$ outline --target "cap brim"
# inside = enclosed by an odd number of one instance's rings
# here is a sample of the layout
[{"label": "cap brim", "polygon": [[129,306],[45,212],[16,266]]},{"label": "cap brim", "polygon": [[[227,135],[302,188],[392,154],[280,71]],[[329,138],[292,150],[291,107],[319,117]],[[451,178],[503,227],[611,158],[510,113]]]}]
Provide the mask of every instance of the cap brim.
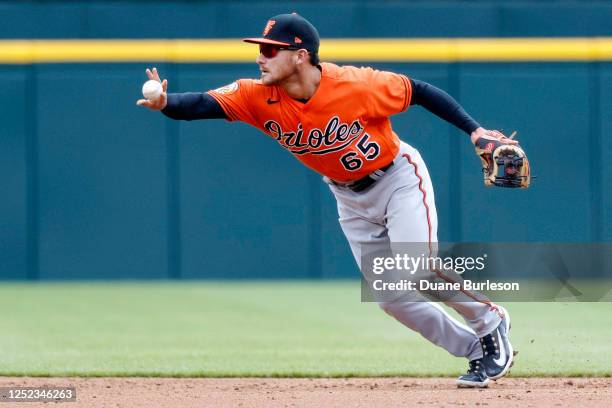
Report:
[{"label": "cap brim", "polygon": [[266,44],[282,46],[291,46],[291,44],[289,43],[282,42],[268,39],[264,38],[246,38],[242,40],[247,43],[262,44]]}]

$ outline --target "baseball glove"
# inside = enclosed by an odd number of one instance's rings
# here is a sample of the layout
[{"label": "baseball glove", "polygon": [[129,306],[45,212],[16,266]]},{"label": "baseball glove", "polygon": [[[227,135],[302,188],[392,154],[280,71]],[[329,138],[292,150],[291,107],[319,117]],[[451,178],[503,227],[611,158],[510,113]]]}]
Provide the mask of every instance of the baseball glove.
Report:
[{"label": "baseball glove", "polygon": [[[485,136],[478,139],[475,143],[476,154],[480,157],[483,167],[484,184],[489,187],[493,186],[513,188],[528,188],[531,180],[529,161],[523,149],[518,145],[505,144],[496,138],[491,136]],[[492,131],[500,137],[506,138],[504,135],[496,131]],[[512,139],[515,133],[509,137]]]}]

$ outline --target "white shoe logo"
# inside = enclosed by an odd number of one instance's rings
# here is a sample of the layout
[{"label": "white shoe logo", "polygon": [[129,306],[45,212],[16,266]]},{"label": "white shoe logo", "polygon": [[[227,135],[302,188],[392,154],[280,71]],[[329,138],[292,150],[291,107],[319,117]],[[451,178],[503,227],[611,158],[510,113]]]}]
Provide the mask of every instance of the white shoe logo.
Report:
[{"label": "white shoe logo", "polygon": [[501,366],[505,364],[506,360],[506,354],[504,342],[501,337],[501,335],[498,328],[498,334],[499,346],[500,350],[499,353],[499,358],[494,358],[493,360],[497,365]]}]

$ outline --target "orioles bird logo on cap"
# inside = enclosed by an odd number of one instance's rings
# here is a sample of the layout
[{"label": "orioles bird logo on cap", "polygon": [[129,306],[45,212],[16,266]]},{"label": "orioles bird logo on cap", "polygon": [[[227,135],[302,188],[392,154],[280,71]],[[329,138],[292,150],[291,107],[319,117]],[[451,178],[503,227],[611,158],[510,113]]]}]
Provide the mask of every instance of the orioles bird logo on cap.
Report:
[{"label": "orioles bird logo on cap", "polygon": [[267,24],[264,29],[263,34],[264,36],[268,35],[269,32],[275,24],[277,22],[273,20],[269,20],[267,23]]}]

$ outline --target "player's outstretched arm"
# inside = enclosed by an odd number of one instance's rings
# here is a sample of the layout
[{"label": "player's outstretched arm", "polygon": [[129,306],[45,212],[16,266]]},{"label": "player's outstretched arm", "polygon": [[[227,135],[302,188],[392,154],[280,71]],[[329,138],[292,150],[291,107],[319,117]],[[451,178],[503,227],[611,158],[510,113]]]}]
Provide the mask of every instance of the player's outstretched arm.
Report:
[{"label": "player's outstretched arm", "polygon": [[152,110],[161,110],[165,108],[167,104],[167,89],[168,83],[166,79],[162,81],[159,76],[157,69],[153,68],[151,71],[148,67],[145,72],[149,80],[154,80],[161,83],[162,87],[162,92],[160,96],[156,99],[152,100],[146,99],[140,99],[135,103],[139,106],[143,106],[147,107]]},{"label": "player's outstretched arm", "polygon": [[178,120],[217,119],[226,119],[227,116],[218,101],[207,93],[197,92],[189,92],[187,93],[175,93],[168,94],[168,100],[167,105],[162,111],[163,114],[173,119]]},{"label": "player's outstretched arm", "polygon": [[156,100],[140,99],[135,103],[139,106],[145,106],[150,109],[160,111],[171,119],[182,120],[209,119],[227,119],[227,115],[219,103],[211,96],[203,92],[167,93],[168,87],[168,80],[161,81],[156,67],[151,70],[147,68],[146,73],[150,80],[156,81],[161,83],[163,92]]},{"label": "player's outstretched arm", "polygon": [[213,119],[224,119],[228,117],[218,102],[208,94],[200,92],[196,93],[167,93],[167,79],[162,81],[156,68],[151,69],[146,68],[146,74],[149,79],[162,83],[162,93],[159,98],[154,100],[144,99],[139,99],[136,105],[148,107],[150,110],[160,111],[165,115],[173,119],[180,120]]},{"label": "player's outstretched arm", "polygon": [[518,142],[505,136],[498,131],[485,129],[469,115],[461,105],[457,101],[444,91],[426,82],[414,79],[410,79],[413,90],[413,95],[411,101],[411,105],[420,105],[439,117],[445,120],[470,135],[471,141],[474,145],[479,138],[483,138],[492,140],[496,140],[504,144],[518,144]]}]

